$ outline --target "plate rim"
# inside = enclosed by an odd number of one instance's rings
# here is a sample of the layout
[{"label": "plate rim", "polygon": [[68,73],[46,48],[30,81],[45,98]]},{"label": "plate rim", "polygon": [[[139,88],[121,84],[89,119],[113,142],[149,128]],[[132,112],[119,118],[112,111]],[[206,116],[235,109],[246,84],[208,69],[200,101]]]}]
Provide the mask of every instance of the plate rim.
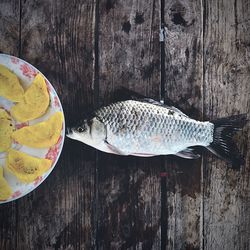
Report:
[{"label": "plate rim", "polygon": [[34,186],[30,191],[22,193],[20,196],[6,200],[0,201],[0,205],[15,201],[31,193],[41,185],[49,176],[56,166],[57,163],[60,157],[63,150],[65,138],[65,125],[66,125],[64,112],[62,104],[57,92],[54,87],[45,75],[38,69],[34,66],[28,62],[18,57],[11,55],[3,53],[0,53],[0,57],[6,57],[10,59],[13,58],[17,59],[22,62],[27,64],[32,68],[39,72],[47,81],[50,85],[50,86],[58,98],[60,108],[61,108],[63,116],[63,121],[62,136],[61,147],[59,152],[54,162],[53,161],[53,165],[46,173],[47,176],[41,180],[38,184],[39,185]]}]

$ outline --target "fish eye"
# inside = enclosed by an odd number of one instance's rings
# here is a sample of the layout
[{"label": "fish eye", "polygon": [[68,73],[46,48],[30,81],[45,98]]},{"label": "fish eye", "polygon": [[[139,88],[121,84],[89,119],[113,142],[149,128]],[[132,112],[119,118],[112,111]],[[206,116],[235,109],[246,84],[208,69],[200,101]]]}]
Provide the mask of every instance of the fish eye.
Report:
[{"label": "fish eye", "polygon": [[81,133],[85,131],[86,129],[82,127],[78,127],[77,130],[80,134]]}]

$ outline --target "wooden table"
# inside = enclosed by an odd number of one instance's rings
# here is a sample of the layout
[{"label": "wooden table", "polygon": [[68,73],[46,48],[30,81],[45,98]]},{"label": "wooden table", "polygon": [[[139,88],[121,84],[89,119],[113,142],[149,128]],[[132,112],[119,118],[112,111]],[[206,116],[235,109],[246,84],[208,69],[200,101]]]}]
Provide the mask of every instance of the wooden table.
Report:
[{"label": "wooden table", "polygon": [[[250,0],[203,0],[199,1],[169,0],[162,1],[136,0],[70,0],[0,0],[0,52],[18,56],[31,63],[44,73],[56,88],[64,108],[67,125],[81,118],[86,111],[107,103],[113,98],[113,91],[120,85],[157,99],[170,98],[191,117],[202,120],[226,116],[250,111]],[[185,160],[174,157],[139,158],[114,156],[99,152],[79,142],[66,140],[60,160],[49,178],[36,190],[20,200],[0,206],[0,249],[69,249],[188,249],[237,250],[250,249],[250,134],[248,125],[236,139],[246,159],[246,163],[240,171],[234,171],[224,162],[206,152],[200,160]],[[159,26],[165,19],[165,41],[159,43]]]}]

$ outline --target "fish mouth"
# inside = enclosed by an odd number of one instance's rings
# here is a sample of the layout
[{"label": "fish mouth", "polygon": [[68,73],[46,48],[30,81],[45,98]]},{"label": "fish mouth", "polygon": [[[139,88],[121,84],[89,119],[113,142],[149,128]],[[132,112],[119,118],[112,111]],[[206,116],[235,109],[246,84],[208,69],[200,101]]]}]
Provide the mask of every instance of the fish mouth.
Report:
[{"label": "fish mouth", "polygon": [[68,138],[72,138],[73,132],[72,128],[68,127],[66,129],[66,135]]}]

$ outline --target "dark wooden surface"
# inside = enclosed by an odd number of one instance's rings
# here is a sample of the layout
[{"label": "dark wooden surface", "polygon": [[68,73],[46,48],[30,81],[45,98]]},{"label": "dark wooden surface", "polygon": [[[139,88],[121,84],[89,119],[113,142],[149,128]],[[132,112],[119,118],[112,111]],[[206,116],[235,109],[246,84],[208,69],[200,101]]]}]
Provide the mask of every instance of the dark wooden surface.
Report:
[{"label": "dark wooden surface", "polygon": [[[179,107],[192,117],[199,120],[203,120],[202,113],[202,104],[203,100],[202,91],[202,28],[202,7],[200,1],[165,1],[165,21],[166,25],[165,58],[165,70],[166,74],[165,91],[165,97],[177,103]],[[168,198],[167,207],[169,212],[167,237],[168,241],[168,249],[195,249],[200,247],[202,243],[200,236],[200,226],[202,222],[200,217],[201,205],[201,159],[193,161],[182,159],[175,157],[166,157],[165,165],[167,170],[170,174],[167,184],[167,194]]]},{"label": "dark wooden surface", "polygon": [[[65,113],[67,125],[82,117],[85,112],[101,105],[109,103],[113,98],[113,92],[120,85],[157,99],[161,97],[170,98],[191,117],[203,120],[241,113],[249,113],[250,109],[250,18],[250,2],[246,0],[187,1],[181,0],[149,1],[95,0],[62,0],[0,0],[0,51],[21,57],[40,69],[51,81],[59,94]],[[32,193],[17,201],[0,206],[0,249],[179,249],[250,249],[250,167],[249,140],[249,124],[236,139],[246,158],[246,165],[239,171],[232,171],[227,164],[208,153],[204,153],[202,158],[194,161],[184,160],[174,157],[158,157],[150,158],[122,157],[98,152],[79,142],[66,139],[62,154],[56,168],[44,183]],[[161,19],[162,12],[166,28],[164,50],[160,52],[159,31]],[[165,56],[163,63],[160,59],[162,52]],[[165,81],[161,84],[164,70]]]},{"label": "dark wooden surface", "polygon": [[[99,153],[98,163],[98,192],[99,196],[98,205],[98,235],[97,247],[100,249],[126,249],[141,248],[145,249],[160,248],[160,180],[161,162],[159,158],[151,158],[147,159],[132,157],[126,157],[116,156]],[[158,30],[159,20],[159,5],[158,1],[128,1],[118,0],[116,1],[100,1],[99,6],[99,30],[98,37],[99,59],[99,104],[101,105],[109,103],[113,96],[114,90],[119,86],[127,87],[146,95],[151,95],[155,98],[159,98],[160,75],[159,60],[160,55],[159,44],[159,34]]]}]

